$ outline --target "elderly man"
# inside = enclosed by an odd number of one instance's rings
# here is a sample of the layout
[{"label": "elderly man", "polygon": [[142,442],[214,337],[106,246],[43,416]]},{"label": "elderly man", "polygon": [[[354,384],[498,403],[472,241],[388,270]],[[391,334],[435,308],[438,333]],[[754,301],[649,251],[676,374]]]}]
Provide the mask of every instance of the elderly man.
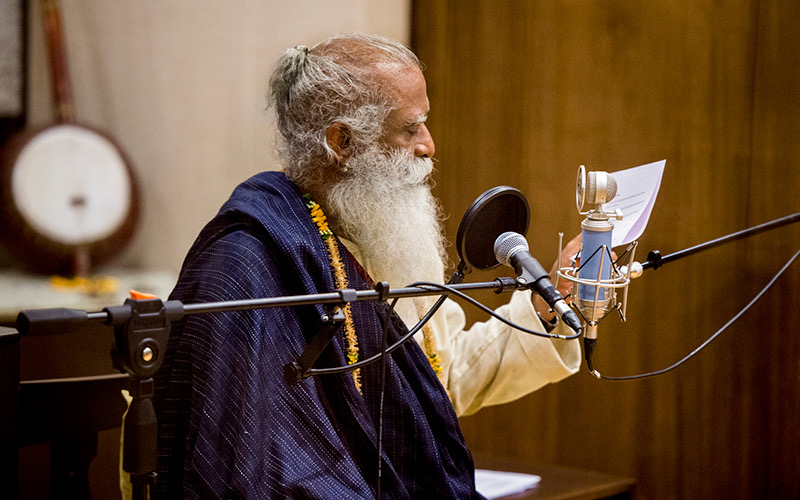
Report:
[{"label": "elderly man", "polygon": [[[576,372],[581,358],[577,343],[529,336],[492,320],[464,331],[465,319],[460,306],[448,300],[423,331],[388,358],[382,412],[379,368],[374,364],[347,374],[316,376],[291,385],[283,380],[283,366],[295,360],[321,327],[322,306],[268,309],[192,316],[173,327],[165,364],[157,377],[156,400],[159,423],[159,478],[153,497],[342,498],[375,498],[378,466],[378,424],[382,416],[381,488],[391,498],[475,498],[473,462],[461,436],[456,415],[471,413],[483,406],[506,402]],[[368,34],[334,37],[312,48],[296,47],[282,55],[271,80],[270,101],[277,115],[284,172],[262,172],[240,185],[198,238],[188,255],[172,298],[190,303],[325,292],[343,288],[368,289],[384,279],[397,287],[416,280],[443,280],[445,258],[439,207],[428,189],[435,145],[425,123],[429,107],[421,65],[414,54],[397,42]],[[356,302],[344,308],[345,322],[314,366],[340,366],[379,353],[384,326],[392,343],[432,305],[428,299],[404,299],[395,313],[380,302]],[[545,330],[539,316],[549,321],[553,315],[543,303],[533,302],[529,292],[516,292],[499,313],[532,329]]]}]

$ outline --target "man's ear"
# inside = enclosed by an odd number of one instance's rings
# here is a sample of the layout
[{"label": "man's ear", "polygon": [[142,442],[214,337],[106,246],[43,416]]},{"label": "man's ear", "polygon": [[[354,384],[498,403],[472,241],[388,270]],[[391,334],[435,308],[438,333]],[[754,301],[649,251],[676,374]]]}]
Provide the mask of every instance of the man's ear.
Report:
[{"label": "man's ear", "polygon": [[326,141],[328,145],[334,153],[337,165],[342,165],[345,159],[349,157],[352,151],[351,144],[351,133],[347,125],[341,122],[335,122],[326,130]]}]

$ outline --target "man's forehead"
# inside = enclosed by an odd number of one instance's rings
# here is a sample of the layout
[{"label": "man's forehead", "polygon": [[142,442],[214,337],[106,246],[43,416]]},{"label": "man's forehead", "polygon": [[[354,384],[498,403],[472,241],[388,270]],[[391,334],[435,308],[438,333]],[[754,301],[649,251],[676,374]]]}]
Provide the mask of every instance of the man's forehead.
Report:
[{"label": "man's forehead", "polygon": [[405,125],[411,125],[425,123],[429,110],[429,105],[424,76],[419,68],[392,64],[381,68],[380,75],[376,75],[382,82],[387,96],[394,109],[392,114]]},{"label": "man's forehead", "polygon": [[377,83],[390,93],[400,93],[407,89],[409,82],[420,78],[424,79],[421,71],[418,67],[406,65],[392,61],[384,61],[373,64],[373,77]]}]

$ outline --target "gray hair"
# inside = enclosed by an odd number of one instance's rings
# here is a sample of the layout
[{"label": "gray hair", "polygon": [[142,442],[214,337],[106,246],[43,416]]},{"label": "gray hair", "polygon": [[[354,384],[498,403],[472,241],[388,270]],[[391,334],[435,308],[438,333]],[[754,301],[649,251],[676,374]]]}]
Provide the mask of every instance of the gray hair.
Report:
[{"label": "gray hair", "polygon": [[380,66],[394,65],[422,68],[420,61],[408,48],[393,40],[375,35],[361,34],[335,36],[311,48],[299,46],[286,50],[277,63],[270,80],[269,104],[275,108],[279,132],[279,147],[287,177],[296,182],[319,184],[323,179],[322,165],[330,164],[335,157],[326,140],[326,130],[335,122],[343,122],[351,131],[351,145],[357,150],[374,142],[381,136],[385,119],[393,109]]}]

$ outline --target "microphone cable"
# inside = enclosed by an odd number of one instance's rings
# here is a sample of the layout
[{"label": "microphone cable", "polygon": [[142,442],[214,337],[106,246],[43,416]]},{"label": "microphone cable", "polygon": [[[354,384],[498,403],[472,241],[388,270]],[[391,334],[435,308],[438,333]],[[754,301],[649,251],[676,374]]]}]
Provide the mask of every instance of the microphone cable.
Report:
[{"label": "microphone cable", "polygon": [[517,324],[500,315],[491,309],[460,291],[449,286],[435,282],[419,281],[407,285],[407,287],[427,287],[442,290],[442,294],[437,301],[426,313],[415,326],[409,329],[408,333],[386,349],[368,358],[349,365],[326,368],[312,368],[307,371],[309,376],[342,373],[366,366],[380,360],[383,354],[390,354],[400,347],[410,339],[424,326],[440,307],[450,293],[463,299],[473,306],[495,318],[514,329],[528,334],[550,339],[569,340],[575,339],[581,336],[583,330],[578,330],[572,335],[563,335],[536,331]]},{"label": "microphone cable", "polygon": [[[576,333],[572,335],[562,335],[535,331],[517,324],[502,316],[495,311],[462,292],[446,285],[433,282],[420,281],[412,283],[408,287],[425,287],[439,289],[462,298],[473,306],[495,318],[510,327],[525,333],[545,338],[550,338],[564,340],[570,340],[580,337],[582,330],[576,330]],[[414,327],[417,328],[419,324]]]},{"label": "microphone cable", "polygon": [[[336,367],[324,368],[315,368],[309,369],[307,373],[311,376],[318,375],[333,374],[351,371],[371,364],[380,360],[383,354],[390,354],[411,338],[417,333],[439,308],[446,298],[443,294],[437,301],[413,328],[409,329],[409,332],[393,344],[367,359],[361,360],[355,363]],[[389,308],[393,309],[394,304],[399,299],[395,298]]]},{"label": "microphone cable", "polygon": [[389,305],[389,310],[382,330],[381,351],[379,354],[380,360],[379,383],[378,425],[377,426],[377,456],[376,479],[376,500],[380,500],[381,496],[382,474],[382,458],[383,448],[382,444],[383,434],[383,423],[384,405],[387,362],[387,355],[388,333],[390,321],[390,316],[395,307],[398,299],[395,298]]},{"label": "microphone cable", "polygon": [[794,262],[800,255],[800,250],[798,250],[751,301],[718,330],[705,341],[682,359],[670,366],[657,371],[642,374],[626,376],[606,376],[593,369],[591,362],[591,356],[587,356],[587,364],[591,373],[596,377],[603,380],[620,381],[642,379],[657,376],[675,369],[693,357],[706,347],[733,324],[759,300],[761,299],[766,292]]}]

